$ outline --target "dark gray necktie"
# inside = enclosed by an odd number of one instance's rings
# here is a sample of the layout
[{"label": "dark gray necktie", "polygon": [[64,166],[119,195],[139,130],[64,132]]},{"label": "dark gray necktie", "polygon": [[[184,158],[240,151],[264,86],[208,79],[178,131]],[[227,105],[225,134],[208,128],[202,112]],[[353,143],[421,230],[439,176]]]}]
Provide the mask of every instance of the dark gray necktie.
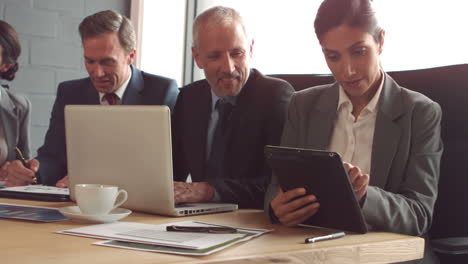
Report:
[{"label": "dark gray necktie", "polygon": [[215,178],[222,177],[224,173],[225,162],[226,148],[228,142],[227,135],[227,130],[229,122],[232,109],[233,105],[223,99],[219,99],[216,104],[215,108],[218,110],[219,116],[218,120],[213,137],[212,141],[210,157],[208,161],[207,172],[207,178]]}]

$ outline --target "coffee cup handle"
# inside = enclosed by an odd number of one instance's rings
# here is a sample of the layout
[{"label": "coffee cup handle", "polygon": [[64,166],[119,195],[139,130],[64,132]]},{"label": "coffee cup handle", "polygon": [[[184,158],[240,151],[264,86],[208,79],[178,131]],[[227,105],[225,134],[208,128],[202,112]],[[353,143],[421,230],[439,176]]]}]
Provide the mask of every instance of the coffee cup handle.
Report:
[{"label": "coffee cup handle", "polygon": [[[127,192],[124,190],[122,189],[118,191],[116,202],[113,208],[114,209],[118,208],[120,206],[127,200],[128,196]],[[121,197],[120,199],[118,198]]]}]

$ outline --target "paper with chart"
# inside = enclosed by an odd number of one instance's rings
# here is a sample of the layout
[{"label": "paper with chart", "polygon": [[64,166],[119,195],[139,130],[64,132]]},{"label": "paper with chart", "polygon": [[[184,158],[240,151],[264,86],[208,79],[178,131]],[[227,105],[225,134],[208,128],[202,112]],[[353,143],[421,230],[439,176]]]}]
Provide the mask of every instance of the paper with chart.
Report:
[{"label": "paper with chart", "polygon": [[177,232],[170,232],[166,231],[166,225],[173,225],[196,226],[209,226],[209,224],[188,221],[178,222],[159,225],[146,224],[142,223],[122,222],[95,225],[61,231],[56,233],[71,235],[97,238],[117,240],[122,241],[136,243],[180,248],[196,250],[210,248],[236,239],[240,239],[244,238],[245,234],[241,233],[219,234],[205,233]]}]

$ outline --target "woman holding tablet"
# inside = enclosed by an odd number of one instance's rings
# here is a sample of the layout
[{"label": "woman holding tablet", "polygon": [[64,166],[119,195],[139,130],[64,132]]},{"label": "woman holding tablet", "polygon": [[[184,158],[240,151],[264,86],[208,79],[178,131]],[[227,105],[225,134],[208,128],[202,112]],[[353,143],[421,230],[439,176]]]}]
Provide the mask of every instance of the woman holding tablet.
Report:
[{"label": "woman holding tablet", "polygon": [[[315,31],[322,48],[327,64],[336,80],[333,84],[314,87],[295,93],[291,100],[282,139],[282,146],[327,150],[339,153],[346,162],[345,166],[366,222],[370,230],[391,232],[422,236],[427,233],[431,225],[433,209],[437,194],[440,160],[443,149],[440,134],[441,109],[439,105],[423,95],[399,86],[381,67],[380,58],[383,49],[385,33],[379,26],[371,5],[370,0],[324,0],[320,7],[315,20]],[[267,192],[265,202],[265,209],[273,220],[288,226],[299,224],[311,217],[320,209],[320,201],[313,195],[304,196],[305,188],[298,188],[283,193],[274,176]]]}]

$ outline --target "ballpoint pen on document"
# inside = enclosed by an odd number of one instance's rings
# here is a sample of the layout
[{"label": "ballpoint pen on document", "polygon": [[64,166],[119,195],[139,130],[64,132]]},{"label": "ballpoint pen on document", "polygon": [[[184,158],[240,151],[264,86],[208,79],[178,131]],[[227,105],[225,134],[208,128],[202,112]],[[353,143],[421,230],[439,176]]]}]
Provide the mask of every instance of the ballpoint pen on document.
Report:
[{"label": "ballpoint pen on document", "polygon": [[345,235],[345,233],[343,232],[337,232],[339,233],[335,233],[323,236],[310,237],[305,239],[305,243],[313,243],[321,241],[326,240],[334,239],[344,237]]},{"label": "ballpoint pen on document", "polygon": [[[15,149],[16,154],[16,158],[20,160],[22,163],[24,167],[29,168],[29,166],[21,151],[17,146]],[[33,184],[37,184],[37,177],[35,174],[32,178],[32,180]]]},{"label": "ballpoint pen on document", "polygon": [[166,231],[190,232],[213,233],[219,233],[217,234],[224,233],[236,233],[238,229],[230,227],[210,226],[182,226],[170,225],[166,227]]}]

